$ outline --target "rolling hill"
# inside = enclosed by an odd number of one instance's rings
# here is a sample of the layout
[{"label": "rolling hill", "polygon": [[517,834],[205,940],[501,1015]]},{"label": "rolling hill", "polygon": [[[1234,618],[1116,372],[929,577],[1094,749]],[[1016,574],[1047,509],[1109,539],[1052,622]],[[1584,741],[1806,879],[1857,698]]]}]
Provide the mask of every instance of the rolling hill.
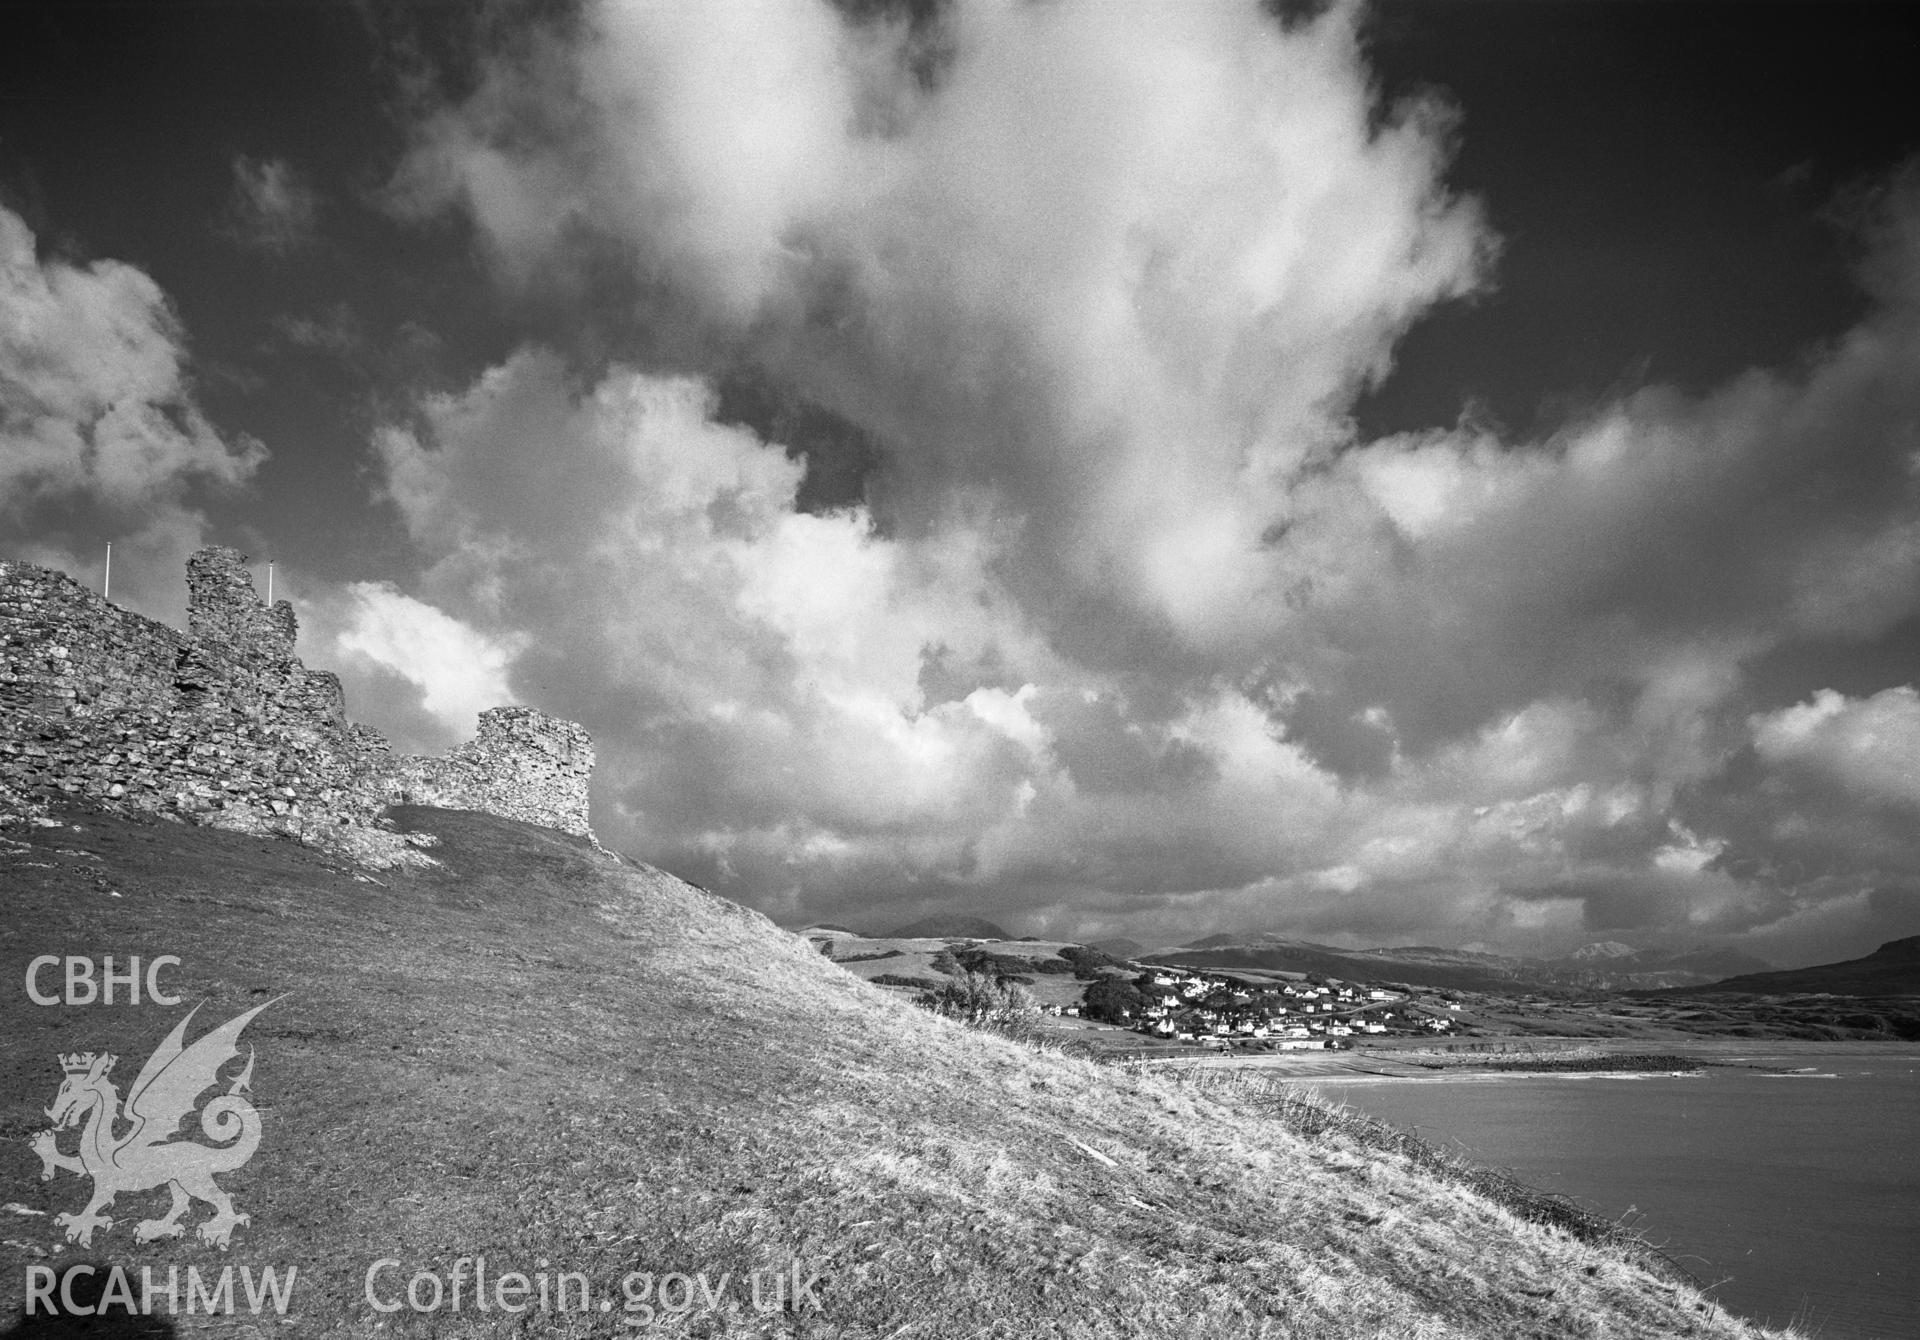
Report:
[{"label": "rolling hill", "polygon": [[1388,981],[1435,988],[1494,993],[1555,988],[1595,991],[1623,991],[1698,985],[1769,966],[1751,957],[1718,950],[1638,950],[1612,942],[1589,946],[1561,959],[1523,958],[1429,946],[1412,946],[1354,950],[1261,934],[1241,935],[1216,934],[1180,947],[1156,950],[1144,956],[1146,961],[1194,967],[1299,972],[1358,981]]},{"label": "rolling hill", "polygon": [[1709,994],[1790,995],[1823,993],[1867,997],[1920,995],[1920,936],[1911,936],[1885,943],[1871,954],[1858,959],[1797,969],[1743,974],[1665,994]]},{"label": "rolling hill", "polygon": [[[298,1268],[284,1319],[174,1315],[163,1330],[101,1327],[88,1334],[485,1337],[634,1335],[624,1298],[664,1306],[670,1278],[689,1307],[654,1319],[671,1334],[836,1337],[1139,1336],[1500,1340],[1542,1336],[1757,1337],[1644,1254],[1532,1222],[1397,1153],[1226,1093],[1033,1049],[938,1018],[863,982],[761,916],[578,838],[469,812],[397,809],[402,828],[432,835],[435,868],[371,874],[292,842],[86,813],[0,842],[5,969],[14,985],[0,999],[0,1328],[21,1316],[16,1281],[77,1264],[135,1271]],[[124,1193],[90,1248],[67,1244],[53,1215],[78,1209],[87,1188],[69,1172],[43,1182],[33,1144],[72,1053],[114,1051],[124,1094],[141,1063],[194,1006],[193,1036],[263,1005],[241,1039],[261,1133],[255,1157],[221,1178],[246,1220],[224,1254],[187,1235],[140,1244],[133,1226],[166,1206],[158,1191]],[[36,1005],[17,987],[34,958],[103,960],[174,958],[156,980],[179,1004]],[[575,1277],[592,1306],[551,1313],[475,1309],[472,1259],[480,1256],[497,1290],[503,1272]],[[424,1313],[400,1304],[410,1280],[468,1285],[464,1310]],[[746,1280],[793,1279],[784,1310],[758,1310]],[[31,1317],[7,1335],[56,1334]]]},{"label": "rolling hill", "polygon": [[892,932],[884,938],[899,939],[962,938],[995,941],[1007,941],[1016,938],[996,924],[984,918],[958,914],[937,914],[921,918]]}]

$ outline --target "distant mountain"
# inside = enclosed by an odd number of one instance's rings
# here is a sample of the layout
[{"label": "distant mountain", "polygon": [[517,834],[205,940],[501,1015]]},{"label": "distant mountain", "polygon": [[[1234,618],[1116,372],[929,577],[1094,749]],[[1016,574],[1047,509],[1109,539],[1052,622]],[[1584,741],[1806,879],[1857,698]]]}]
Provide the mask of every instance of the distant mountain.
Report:
[{"label": "distant mountain", "polygon": [[1205,968],[1285,971],[1364,981],[1395,981],[1414,985],[1470,990],[1509,990],[1520,984],[1512,968],[1515,962],[1492,956],[1429,948],[1354,950],[1269,936],[1246,937],[1210,936],[1193,947],[1164,950],[1145,955],[1147,961]]},{"label": "distant mountain", "polygon": [[1568,988],[1598,991],[1645,990],[1701,985],[1727,976],[1769,967],[1761,960],[1724,950],[1640,950],[1613,940],[1586,946],[1563,958],[1522,958],[1429,946],[1414,946],[1353,950],[1270,935],[1212,935],[1184,947],[1157,951],[1145,956],[1148,961],[1218,968],[1300,972],[1352,980],[1400,982],[1418,986],[1492,992],[1549,988]]},{"label": "distant mountain", "polygon": [[[1738,974],[1748,974],[1772,971],[1774,965],[1752,955],[1723,949],[1719,950],[1697,950],[1663,954],[1659,951],[1641,951],[1627,974],[1636,980],[1634,985],[1623,989],[1645,989],[1649,987],[1679,988],[1702,985]],[[1648,979],[1656,977],[1675,979],[1656,983]]]},{"label": "distant mountain", "polygon": [[1822,993],[1863,996],[1920,995],[1920,936],[1911,936],[1885,943],[1872,954],[1853,960],[1798,969],[1742,974],[1707,984],[1680,988],[1687,994],[1736,994],[1777,995]]},{"label": "distant mountain", "polygon": [[986,940],[1010,940],[1014,938],[1010,933],[994,923],[983,918],[956,914],[934,914],[920,919],[891,933],[887,938],[968,938]]},{"label": "distant mountain", "polygon": [[1135,940],[1124,938],[1115,938],[1095,942],[1086,946],[1107,954],[1117,959],[1135,959],[1145,952],[1145,946]]},{"label": "distant mountain", "polygon": [[1588,944],[1574,951],[1569,957],[1579,960],[1599,960],[1628,957],[1639,953],[1632,946],[1616,941],[1605,941]]},{"label": "distant mountain", "polygon": [[803,929],[809,931],[821,931],[834,932],[859,936],[860,932],[855,931],[848,927],[834,923],[811,923]]}]

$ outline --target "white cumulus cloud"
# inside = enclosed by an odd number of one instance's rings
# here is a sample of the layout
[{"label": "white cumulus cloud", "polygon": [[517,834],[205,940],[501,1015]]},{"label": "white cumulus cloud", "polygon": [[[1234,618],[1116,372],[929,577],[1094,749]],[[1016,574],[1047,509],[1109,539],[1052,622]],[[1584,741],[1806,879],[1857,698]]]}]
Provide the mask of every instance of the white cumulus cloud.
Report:
[{"label": "white cumulus cloud", "polygon": [[79,264],[40,255],[35,237],[20,217],[0,206],[0,528],[19,539],[21,556],[83,572],[96,569],[95,538],[117,541],[117,598],[140,600],[158,612],[178,609],[178,563],[203,539],[206,522],[199,503],[206,490],[233,489],[249,480],[267,455],[259,442],[227,438],[209,422],[196,400],[182,330],[163,291],[143,270],[110,259]]},{"label": "white cumulus cloud", "polygon": [[[1381,105],[1349,5],[1285,26],[1253,4],[953,3],[922,22],[851,18],[818,0],[703,8],[597,3],[486,58],[473,94],[422,116],[390,196],[408,212],[463,211],[511,293],[583,294],[600,275],[680,370],[670,375],[528,347],[378,437],[384,489],[420,550],[422,595],[488,636],[527,635],[513,681],[531,700],[586,718],[603,740],[602,821],[614,835],[766,906],[818,916],[961,903],[1073,932],[1190,933],[1198,923],[1281,925],[1303,934],[1551,944],[1581,935],[1726,935],[1825,924],[1819,906],[1864,907],[1861,868],[1787,862],[1770,827],[1768,771],[1807,761],[1755,743],[1753,668],[1770,655],[1838,656],[1920,614],[1920,395],[1910,371],[1920,353],[1920,192],[1905,178],[1887,187],[1862,271],[1871,310],[1789,371],[1753,371],[1698,395],[1655,386],[1611,399],[1532,441],[1463,425],[1363,442],[1350,416],[1412,322],[1488,283],[1498,248],[1477,207],[1444,181],[1455,125],[1436,101]],[[719,422],[708,372],[744,367],[875,444],[861,506],[819,512],[800,505],[809,463],[741,426]]]},{"label": "white cumulus cloud", "polygon": [[432,606],[406,595],[388,582],[354,582],[345,589],[351,603],[345,623],[333,641],[339,652],[364,658],[419,687],[423,707],[454,732],[471,733],[478,714],[487,708],[516,702],[508,683],[508,668],[522,644],[521,639],[488,637]]},{"label": "white cumulus cloud", "polygon": [[1826,688],[1806,702],[1751,718],[1755,749],[1769,762],[1806,766],[1865,797],[1920,806],[1920,693],[1912,686],[1899,686],[1862,698],[1853,698]]}]

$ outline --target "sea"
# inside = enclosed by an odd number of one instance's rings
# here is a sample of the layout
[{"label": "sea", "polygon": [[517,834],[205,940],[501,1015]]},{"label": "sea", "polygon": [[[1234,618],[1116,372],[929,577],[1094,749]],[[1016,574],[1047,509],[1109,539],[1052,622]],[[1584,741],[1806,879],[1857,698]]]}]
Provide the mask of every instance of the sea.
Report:
[{"label": "sea", "polygon": [[1414,1079],[1315,1078],[1311,1084],[1323,1096],[1364,1112],[1635,1227],[1735,1313],[1823,1340],[1920,1340],[1920,1043],[1650,1042],[1645,1048],[1715,1062],[1698,1074],[1449,1076]]}]

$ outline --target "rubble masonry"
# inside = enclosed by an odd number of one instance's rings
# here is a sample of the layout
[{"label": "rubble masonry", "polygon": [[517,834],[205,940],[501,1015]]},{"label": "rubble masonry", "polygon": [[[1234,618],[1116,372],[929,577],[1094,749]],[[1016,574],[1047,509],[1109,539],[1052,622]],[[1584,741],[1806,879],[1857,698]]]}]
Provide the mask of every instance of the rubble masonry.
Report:
[{"label": "rubble masonry", "polygon": [[584,728],[525,707],[500,707],[481,713],[478,736],[443,758],[396,756],[379,732],[347,720],[341,682],[331,673],[306,669],[295,655],[296,620],[289,602],[262,603],[243,555],[228,547],[196,552],[188,562],[189,627],[186,634],[113,605],[63,573],[20,562],[0,561],[0,814],[63,794],[241,831],[279,832],[338,849],[379,832],[378,815],[387,804],[406,802],[482,811],[590,837],[587,794],[595,753]]}]

